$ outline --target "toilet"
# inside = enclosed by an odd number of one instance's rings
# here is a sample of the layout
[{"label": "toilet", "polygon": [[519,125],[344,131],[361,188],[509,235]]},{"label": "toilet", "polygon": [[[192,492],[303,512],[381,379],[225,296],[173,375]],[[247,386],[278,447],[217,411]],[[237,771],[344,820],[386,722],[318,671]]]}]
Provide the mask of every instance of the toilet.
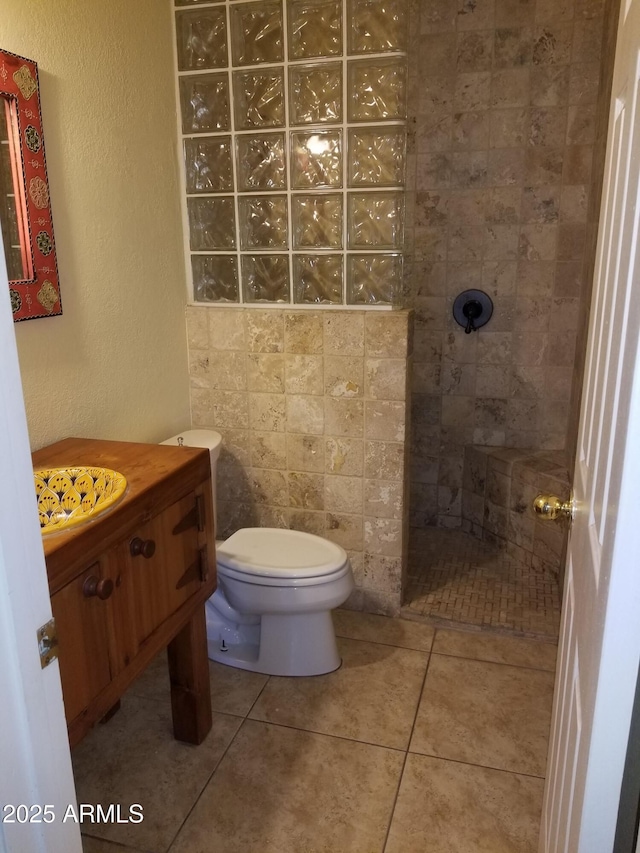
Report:
[{"label": "toilet", "polygon": [[[354,588],[353,575],[346,551],[338,545],[313,534],[282,528],[243,528],[224,541],[216,543],[218,588],[206,604],[208,655],[210,659],[230,666],[271,675],[306,676],[329,673],[341,665],[330,610],[344,603]],[[210,451],[214,504],[216,508],[216,469],[222,441],[220,434],[212,430],[187,430],[161,443],[206,448]]]}]

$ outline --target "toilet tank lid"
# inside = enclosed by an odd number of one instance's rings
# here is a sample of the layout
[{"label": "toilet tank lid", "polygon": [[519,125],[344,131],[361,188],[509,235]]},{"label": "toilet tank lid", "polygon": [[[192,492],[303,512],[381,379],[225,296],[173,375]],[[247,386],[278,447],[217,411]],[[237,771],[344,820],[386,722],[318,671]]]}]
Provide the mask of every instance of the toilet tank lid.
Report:
[{"label": "toilet tank lid", "polygon": [[346,552],[338,545],[315,535],[299,531],[275,528],[245,528],[236,532],[219,546],[216,552],[218,565],[267,577],[298,578],[319,576],[333,572],[343,567],[348,559]]},{"label": "toilet tank lid", "polygon": [[184,446],[191,447],[204,448],[213,451],[219,451],[222,441],[222,437],[218,431],[202,429],[189,429],[177,434],[160,443],[166,445],[179,445],[179,439],[182,439]]}]

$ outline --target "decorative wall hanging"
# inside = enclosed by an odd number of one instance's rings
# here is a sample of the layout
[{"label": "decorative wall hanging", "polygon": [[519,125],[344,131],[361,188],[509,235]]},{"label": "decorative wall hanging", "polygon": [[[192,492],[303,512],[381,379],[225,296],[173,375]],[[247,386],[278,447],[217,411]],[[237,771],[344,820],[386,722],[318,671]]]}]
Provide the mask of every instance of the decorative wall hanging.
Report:
[{"label": "decorative wall hanging", "polygon": [[34,61],[0,49],[0,217],[9,281],[11,304],[14,321],[53,316],[62,313],[41,114],[37,65]]}]

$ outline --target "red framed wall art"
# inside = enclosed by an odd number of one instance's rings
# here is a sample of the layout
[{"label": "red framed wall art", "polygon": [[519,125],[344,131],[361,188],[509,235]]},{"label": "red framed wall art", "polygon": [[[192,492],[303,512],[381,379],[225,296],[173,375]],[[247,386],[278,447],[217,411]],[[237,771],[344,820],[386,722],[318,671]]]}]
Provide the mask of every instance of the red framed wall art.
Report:
[{"label": "red framed wall art", "polygon": [[0,49],[0,187],[0,218],[8,270],[11,304],[14,322],[62,314],[48,179],[47,174],[40,102],[37,64],[33,61]]}]

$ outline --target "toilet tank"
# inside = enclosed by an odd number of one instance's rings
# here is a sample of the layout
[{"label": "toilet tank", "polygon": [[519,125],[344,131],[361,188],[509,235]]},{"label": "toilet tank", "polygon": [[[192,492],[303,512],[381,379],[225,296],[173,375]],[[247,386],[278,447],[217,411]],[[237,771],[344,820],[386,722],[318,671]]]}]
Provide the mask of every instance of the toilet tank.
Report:
[{"label": "toilet tank", "polygon": [[217,534],[216,476],[217,466],[217,461],[221,450],[222,438],[218,432],[211,430],[196,429],[194,430],[186,430],[161,442],[164,445],[178,445],[182,444],[188,447],[195,447],[208,449],[210,454],[212,490],[215,528]]}]

